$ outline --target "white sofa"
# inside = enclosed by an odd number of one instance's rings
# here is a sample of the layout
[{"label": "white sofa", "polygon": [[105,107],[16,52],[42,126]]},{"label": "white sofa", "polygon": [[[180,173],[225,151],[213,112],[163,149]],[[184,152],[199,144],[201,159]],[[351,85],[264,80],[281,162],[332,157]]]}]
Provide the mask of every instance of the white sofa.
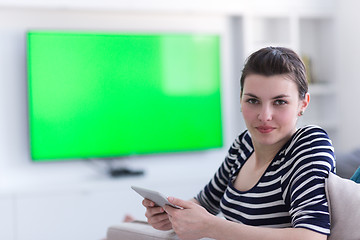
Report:
[{"label": "white sofa", "polygon": [[[338,176],[331,173],[325,183],[327,196],[330,208],[331,224],[331,234],[328,238],[328,240],[360,240],[360,184],[355,183],[355,182]],[[117,225],[109,227],[107,231],[107,240],[151,240],[170,239],[170,240],[179,239],[173,231],[161,231],[154,229],[145,222],[135,221],[133,222],[127,222]]]}]

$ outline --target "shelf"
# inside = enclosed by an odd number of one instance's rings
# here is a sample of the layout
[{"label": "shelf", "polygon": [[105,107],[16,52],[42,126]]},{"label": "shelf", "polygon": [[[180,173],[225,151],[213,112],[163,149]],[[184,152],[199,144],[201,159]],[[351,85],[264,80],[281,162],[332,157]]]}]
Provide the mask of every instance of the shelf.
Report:
[{"label": "shelf", "polygon": [[324,120],[319,121],[318,119],[306,119],[306,117],[305,115],[304,119],[300,119],[298,124],[299,126],[308,125],[317,125],[321,127],[327,131],[331,131],[336,130],[337,126],[337,122],[334,119]]},{"label": "shelf", "polygon": [[318,83],[314,84],[309,84],[309,90],[310,96],[323,96],[328,95],[335,94],[335,88],[332,84],[322,83]]},{"label": "shelf", "polygon": [[334,44],[333,23],[332,19],[328,17],[322,18],[305,18],[303,17],[299,19],[299,53],[303,58],[307,58],[309,63],[308,69],[311,74],[311,81],[315,83],[330,82],[334,75],[335,75],[334,70],[334,60],[335,58],[333,48]]}]

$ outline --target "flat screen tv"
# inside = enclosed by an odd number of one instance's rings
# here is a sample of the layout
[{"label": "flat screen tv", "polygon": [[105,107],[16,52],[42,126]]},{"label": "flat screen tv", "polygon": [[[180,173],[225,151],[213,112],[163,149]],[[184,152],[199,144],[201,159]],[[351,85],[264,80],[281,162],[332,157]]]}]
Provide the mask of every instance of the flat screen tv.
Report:
[{"label": "flat screen tv", "polygon": [[30,151],[32,161],[58,161],[75,159],[112,158],[134,155],[195,151],[222,147],[223,142],[222,129],[220,70],[220,37],[215,34],[200,34],[188,33],[180,34],[160,33],[154,34],[132,33],[65,31],[37,31],[27,31],[27,61]]}]

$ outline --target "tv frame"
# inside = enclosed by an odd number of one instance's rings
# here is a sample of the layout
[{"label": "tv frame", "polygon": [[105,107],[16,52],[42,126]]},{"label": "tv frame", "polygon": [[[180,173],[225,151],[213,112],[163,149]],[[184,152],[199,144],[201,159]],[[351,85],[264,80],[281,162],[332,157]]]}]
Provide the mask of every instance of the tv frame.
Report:
[{"label": "tv frame", "polygon": [[[220,143],[216,146],[210,147],[181,150],[159,151],[150,152],[133,153],[134,155],[151,154],[160,153],[183,152],[196,151],[217,148],[221,148],[223,145],[223,134],[221,102],[221,81],[220,46],[220,36],[215,34],[193,34],[195,33],[188,34],[178,33],[174,34],[168,33],[159,33],[159,35],[186,36],[190,35],[199,36],[208,36],[212,35],[218,37],[218,57],[217,61],[218,67],[217,77],[219,82],[218,83],[218,92],[219,108],[220,131],[221,138]],[[31,89],[29,88],[29,127],[30,143],[30,148],[32,156],[32,161],[58,161],[78,159],[83,159],[75,156],[71,157],[56,157],[54,158],[50,157],[46,158],[42,158],[34,157],[32,149],[33,140],[32,137],[32,130],[33,124],[31,115],[33,110],[31,105],[33,100],[32,95]],[[33,30],[35,31],[30,31],[26,34],[28,35],[32,33],[46,32],[61,33],[65,33],[78,34],[76,33],[87,34],[118,35],[118,34],[122,35],[123,33],[108,32],[70,31],[55,31]],[[132,153],[127,154],[121,154],[97,156],[88,156],[84,158],[110,158],[126,156],[132,155]],[[135,36],[135,35],[152,36],[157,35],[153,33],[125,33],[126,35],[130,35]],[[31,63],[29,57],[29,51],[28,53],[28,68]],[[28,71],[29,76],[28,77],[30,82],[32,77]],[[29,86],[30,87],[31,83],[29,83]],[[29,50],[27,47],[27,52]]]}]

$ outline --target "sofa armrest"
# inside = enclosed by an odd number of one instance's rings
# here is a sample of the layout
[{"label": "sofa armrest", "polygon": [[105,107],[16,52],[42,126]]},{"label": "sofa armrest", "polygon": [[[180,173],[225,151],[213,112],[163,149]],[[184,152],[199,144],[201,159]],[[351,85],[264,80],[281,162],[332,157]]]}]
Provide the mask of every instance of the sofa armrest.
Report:
[{"label": "sofa armrest", "polygon": [[360,239],[360,230],[359,226],[360,216],[360,209],[359,205],[360,201],[360,185],[348,179],[342,178],[338,176],[333,173],[330,173],[328,178],[325,180],[326,192],[329,204],[331,228],[330,235],[327,240],[349,240]]},{"label": "sofa armrest", "polygon": [[178,238],[173,230],[168,231],[161,231],[155,229],[146,222],[140,221],[135,221],[133,222],[125,222],[109,227],[107,231],[107,240],[177,240]]}]

